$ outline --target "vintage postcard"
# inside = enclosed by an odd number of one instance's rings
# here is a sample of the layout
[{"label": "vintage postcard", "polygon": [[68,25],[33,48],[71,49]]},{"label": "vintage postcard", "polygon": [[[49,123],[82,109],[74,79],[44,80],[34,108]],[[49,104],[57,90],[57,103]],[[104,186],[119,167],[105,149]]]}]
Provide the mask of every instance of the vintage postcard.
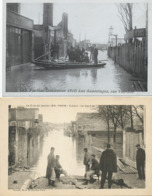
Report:
[{"label": "vintage postcard", "polygon": [[152,94],[152,81],[151,83],[152,70],[151,66],[152,62],[148,54],[151,48],[152,4],[151,0],[137,2],[133,1],[110,1],[102,0],[94,1],[90,0],[84,1],[62,1],[48,1],[41,0],[31,1],[21,0],[13,1],[4,0],[3,3],[3,81],[3,96],[91,96],[142,95],[148,95]]},{"label": "vintage postcard", "polygon": [[29,98],[1,98],[0,102],[1,112],[0,116],[1,132],[1,179],[0,188],[2,196],[9,195],[19,195],[23,194],[28,195],[38,194],[49,195],[131,195],[152,195],[151,185],[152,169],[151,171],[152,159],[151,153],[152,145],[151,125],[152,113],[152,99],[150,98],[119,98],[105,98]]}]

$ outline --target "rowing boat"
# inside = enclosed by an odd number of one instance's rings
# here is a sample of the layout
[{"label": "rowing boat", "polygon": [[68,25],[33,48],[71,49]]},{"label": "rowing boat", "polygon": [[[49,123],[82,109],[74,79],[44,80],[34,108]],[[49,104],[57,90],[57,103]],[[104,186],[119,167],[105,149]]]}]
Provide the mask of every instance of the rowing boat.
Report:
[{"label": "rowing boat", "polygon": [[34,60],[32,63],[40,67],[42,67],[46,69],[68,69],[83,68],[92,68],[96,67],[97,68],[103,67],[107,64],[105,63],[100,63],[100,62],[97,64],[95,64],[91,62],[88,63],[84,62],[74,62],[64,61],[56,60],[58,61],[46,60]]}]

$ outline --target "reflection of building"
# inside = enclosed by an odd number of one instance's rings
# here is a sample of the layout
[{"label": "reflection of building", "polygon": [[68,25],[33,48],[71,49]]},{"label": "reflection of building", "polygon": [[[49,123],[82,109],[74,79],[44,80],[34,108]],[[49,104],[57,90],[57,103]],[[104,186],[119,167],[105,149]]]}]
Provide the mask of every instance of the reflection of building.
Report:
[{"label": "reflection of building", "polygon": [[7,31],[6,38],[6,64],[7,68],[9,68],[13,65],[23,64],[24,63],[31,62],[33,55],[33,38],[32,40],[33,34],[33,22],[32,20],[21,15],[20,14],[20,4],[16,3],[7,3],[7,11],[6,26],[7,24],[6,31]]},{"label": "reflection of building", "polygon": [[[13,165],[22,164],[22,166],[26,166],[28,163],[29,158],[31,160],[35,158],[38,159],[37,153],[38,153],[40,146],[40,142],[44,135],[46,131],[47,131],[45,126],[43,123],[43,118],[42,114],[38,114],[38,109],[34,108],[30,108],[19,107],[15,108],[9,108],[9,166]],[[31,154],[32,152],[32,156],[30,156]]]}]

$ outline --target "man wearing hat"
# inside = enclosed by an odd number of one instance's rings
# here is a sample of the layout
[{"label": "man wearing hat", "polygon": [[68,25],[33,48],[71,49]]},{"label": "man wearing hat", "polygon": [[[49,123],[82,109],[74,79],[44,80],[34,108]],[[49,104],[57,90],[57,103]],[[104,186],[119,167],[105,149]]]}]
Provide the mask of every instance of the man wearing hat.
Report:
[{"label": "man wearing hat", "polygon": [[87,185],[89,181],[91,181],[94,174],[98,174],[99,172],[99,164],[96,158],[95,159],[95,154],[92,154],[91,157],[91,169],[90,170],[86,172],[86,183],[85,181],[84,185]]},{"label": "man wearing hat", "polygon": [[56,176],[55,171],[55,167],[56,161],[54,153],[55,149],[56,148],[52,147],[51,148],[50,152],[47,158],[48,161],[46,174],[46,178],[48,178],[48,185],[56,186],[55,185],[55,180]]},{"label": "man wearing hat", "polygon": [[136,145],[137,149],[136,158],[136,162],[138,173],[139,180],[140,179],[145,179],[145,150],[140,147],[140,144],[138,144]]},{"label": "man wearing hat", "polygon": [[87,148],[84,148],[84,161],[83,162],[85,166],[85,175],[86,177],[86,172],[89,171],[90,167],[90,155]]},{"label": "man wearing hat", "polygon": [[108,172],[108,188],[111,188],[112,184],[112,176],[113,172],[117,172],[117,161],[116,154],[111,148],[111,146],[108,142],[106,150],[103,151],[101,155],[100,162],[100,168],[102,172],[101,186],[100,189],[103,189],[107,174]]}]

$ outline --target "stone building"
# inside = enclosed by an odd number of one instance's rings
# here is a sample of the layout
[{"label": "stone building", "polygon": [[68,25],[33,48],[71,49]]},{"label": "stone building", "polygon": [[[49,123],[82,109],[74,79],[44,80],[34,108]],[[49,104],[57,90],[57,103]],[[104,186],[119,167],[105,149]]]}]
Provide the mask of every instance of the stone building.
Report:
[{"label": "stone building", "polygon": [[[40,147],[40,141],[44,134],[44,130],[42,126],[43,117],[39,113],[38,109],[34,108],[30,108],[18,107],[16,108],[9,108],[9,160],[9,166],[13,165],[17,165],[21,163],[26,166],[30,164],[33,160],[37,159],[37,155],[39,151]],[[40,120],[40,125],[39,123]]]},{"label": "stone building", "polygon": [[27,63],[32,61],[33,55],[33,20],[30,19],[21,15],[20,14],[20,4],[18,3],[7,3],[6,6],[7,6],[6,19],[6,68],[10,70],[11,66]]},{"label": "stone building", "polygon": [[102,118],[98,117],[96,113],[77,113],[76,118],[76,126],[77,134],[81,136],[84,136],[87,132],[88,131],[101,131],[106,129],[106,125],[104,121],[103,122]]}]

